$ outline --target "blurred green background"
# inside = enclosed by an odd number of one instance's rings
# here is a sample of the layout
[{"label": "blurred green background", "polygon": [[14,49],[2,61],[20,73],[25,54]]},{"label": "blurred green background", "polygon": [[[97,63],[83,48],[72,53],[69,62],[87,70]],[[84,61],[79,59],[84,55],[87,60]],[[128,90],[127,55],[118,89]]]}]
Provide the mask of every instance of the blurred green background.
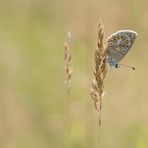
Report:
[{"label": "blurred green background", "polygon": [[[148,63],[148,46],[147,42],[148,32],[148,1],[146,0],[89,0],[1,0],[0,3],[0,148],[96,148],[148,148],[148,90],[148,71],[147,67]],[[102,146],[98,145],[99,137],[99,133],[97,115],[91,99],[89,90],[93,76],[94,58],[94,51],[96,47],[97,31],[98,17],[100,17],[105,27],[105,37],[118,30],[123,29],[131,29],[137,31],[139,35],[132,49],[121,63],[128,64],[136,67],[136,72],[126,68],[122,68],[114,70],[108,72],[105,82],[105,88],[106,94],[103,99],[102,122],[101,136],[102,138]],[[71,64],[74,69],[73,77],[70,83],[71,87],[71,95],[69,98],[66,93],[66,88],[64,84],[65,76],[63,57],[63,50],[64,42],[67,31],[71,31],[72,35],[71,52],[72,56],[72,60]]]}]

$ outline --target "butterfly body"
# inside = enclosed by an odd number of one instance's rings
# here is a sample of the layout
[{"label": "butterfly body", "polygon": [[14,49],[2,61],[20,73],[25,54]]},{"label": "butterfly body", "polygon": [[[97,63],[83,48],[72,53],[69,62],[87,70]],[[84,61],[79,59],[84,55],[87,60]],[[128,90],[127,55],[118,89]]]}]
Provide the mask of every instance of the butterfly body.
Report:
[{"label": "butterfly body", "polygon": [[137,33],[135,31],[127,30],[121,30],[117,32],[112,34],[112,35],[107,38],[107,53],[108,55],[107,62],[110,68],[111,67],[115,67],[116,68],[120,66],[118,66],[118,62],[119,62],[123,59],[130,49],[135,41],[137,37]]}]

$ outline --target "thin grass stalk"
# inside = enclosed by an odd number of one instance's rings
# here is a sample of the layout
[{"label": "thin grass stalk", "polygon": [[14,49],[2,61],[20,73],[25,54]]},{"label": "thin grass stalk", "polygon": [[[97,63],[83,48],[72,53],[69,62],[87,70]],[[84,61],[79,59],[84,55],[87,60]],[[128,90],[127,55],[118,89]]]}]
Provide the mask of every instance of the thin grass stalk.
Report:
[{"label": "thin grass stalk", "polygon": [[65,40],[64,47],[64,60],[65,70],[66,76],[65,83],[67,87],[67,92],[69,95],[70,91],[70,81],[72,77],[73,69],[70,65],[71,59],[72,57],[70,53],[70,48],[71,38],[71,34],[72,33],[68,32]]},{"label": "thin grass stalk", "polygon": [[101,116],[102,104],[102,100],[104,93],[104,80],[106,76],[107,72],[107,62],[106,64],[107,56],[107,50],[104,43],[104,27],[101,21],[99,20],[98,28],[97,45],[97,49],[95,51],[95,63],[94,76],[94,80],[92,82],[92,86],[90,90],[91,90],[91,96],[94,102],[94,106],[98,114],[98,117],[99,127],[101,127]]},{"label": "thin grass stalk", "polygon": [[70,87],[70,83],[72,76],[73,72],[73,68],[71,66],[72,55],[70,53],[71,36],[71,34],[69,31],[66,36],[65,42],[64,45],[64,58],[65,74],[65,81],[64,81],[66,88],[67,92],[66,90],[67,95],[66,93],[67,97],[66,95],[67,99],[66,111],[67,115],[66,113],[66,119],[67,119],[65,123],[65,124],[67,131],[66,137],[64,137],[68,140],[64,143],[64,147],[69,147],[70,145],[70,140],[67,138],[70,137],[71,121],[71,100]]}]

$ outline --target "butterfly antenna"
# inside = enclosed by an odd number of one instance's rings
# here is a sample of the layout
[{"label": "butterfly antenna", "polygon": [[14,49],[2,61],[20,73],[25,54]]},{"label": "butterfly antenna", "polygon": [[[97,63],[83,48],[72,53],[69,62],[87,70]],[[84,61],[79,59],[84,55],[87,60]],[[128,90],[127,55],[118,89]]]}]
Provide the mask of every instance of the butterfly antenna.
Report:
[{"label": "butterfly antenna", "polygon": [[135,70],[135,67],[124,64],[119,64],[117,65],[122,66],[130,68],[134,70]]}]

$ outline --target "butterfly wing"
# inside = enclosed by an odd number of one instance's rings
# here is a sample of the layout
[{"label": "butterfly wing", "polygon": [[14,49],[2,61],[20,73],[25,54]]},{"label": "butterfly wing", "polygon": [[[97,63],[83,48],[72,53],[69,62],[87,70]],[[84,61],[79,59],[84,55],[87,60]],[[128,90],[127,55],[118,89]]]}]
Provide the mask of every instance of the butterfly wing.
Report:
[{"label": "butterfly wing", "polygon": [[133,31],[129,30],[122,30],[117,32],[112,34],[112,35],[108,37],[107,42],[107,46],[108,56],[109,60],[116,64],[124,58],[124,57],[130,49],[135,41],[135,40],[137,37],[137,33]]}]

